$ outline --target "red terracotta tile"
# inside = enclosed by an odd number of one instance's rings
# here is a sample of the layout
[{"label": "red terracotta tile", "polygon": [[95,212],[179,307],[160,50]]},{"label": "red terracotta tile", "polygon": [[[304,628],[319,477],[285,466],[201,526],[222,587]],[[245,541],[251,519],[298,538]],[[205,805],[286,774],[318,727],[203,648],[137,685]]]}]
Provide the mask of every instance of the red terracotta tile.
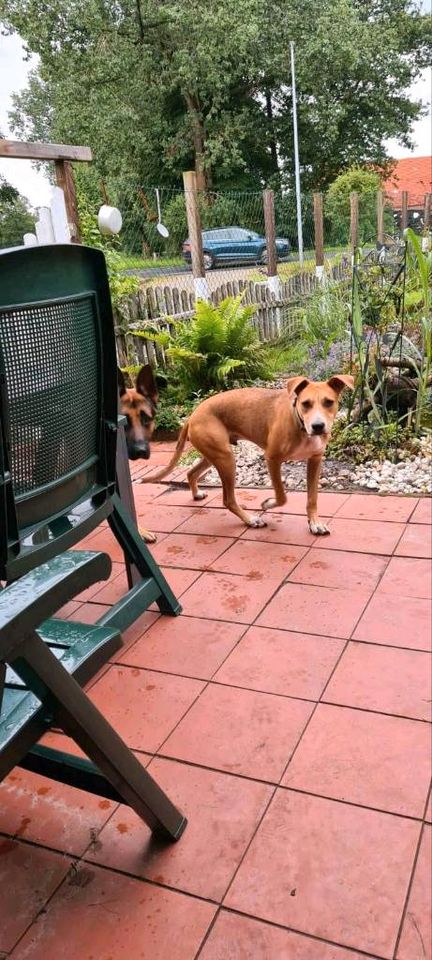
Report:
[{"label": "red terracotta tile", "polygon": [[223,619],[229,622],[252,623],[279,585],[280,580],[267,578],[262,581],[250,580],[246,577],[214,573],[202,573],[198,582],[193,585],[182,597],[182,604],[184,612],[187,616],[201,616],[213,619]]},{"label": "red terracotta tile", "polygon": [[392,553],[397,544],[400,537],[404,530],[404,523],[390,523],[383,521],[344,519],[338,516],[330,519],[329,523],[330,535],[316,539],[315,546],[327,550],[347,550],[355,552],[388,555]]},{"label": "red terracotta tile", "polygon": [[[179,598],[201,575],[199,571],[177,568],[161,567],[163,574],[175,596]],[[149,609],[151,611],[158,610],[157,604],[153,603]]]},{"label": "red terracotta tile", "polygon": [[387,496],[360,493],[353,494],[347,499],[338,512],[338,517],[362,520],[403,522],[407,522],[411,516],[417,504],[417,499],[409,497]]},{"label": "red terracotta tile", "polygon": [[363,643],[351,642],[344,654],[324,694],[325,701],[416,719],[430,720],[431,684],[428,654],[424,653]]},{"label": "red terracotta tile", "polygon": [[[0,832],[41,844],[78,856],[82,855],[90,842],[92,835],[100,830],[115,808],[115,803],[85,792],[17,768],[0,784]],[[69,750],[68,739],[62,736],[63,749]]]},{"label": "red terracotta tile", "polygon": [[185,507],[165,505],[158,499],[148,507],[138,504],[137,514],[139,522],[148,527],[152,531],[169,533],[173,531],[188,518],[193,518],[194,514],[200,511]]},{"label": "red terracotta tile", "polygon": [[285,579],[305,554],[307,548],[268,543],[252,541],[241,539],[212,563],[212,569],[227,573],[240,574],[253,582],[265,579],[269,576],[273,578]]},{"label": "red terracotta tile", "polygon": [[14,839],[0,838],[0,950],[7,952],[13,949],[18,938],[22,936],[29,924],[33,921],[65,876],[69,868],[69,861],[63,857],[38,847],[20,843]]},{"label": "red terracotta tile", "polygon": [[112,565],[112,569],[108,580],[102,580],[82,591],[78,596],[79,602],[86,602],[92,599],[103,589],[112,583],[124,570],[124,563],[118,562],[114,562]]},{"label": "red terracotta tile", "polygon": [[282,780],[283,785],[304,791],[408,816],[422,818],[430,779],[431,730],[428,724],[320,703]]},{"label": "red terracotta tile", "polygon": [[124,566],[123,569],[109,582],[100,588],[93,596],[93,601],[99,603],[112,605],[118,602],[129,591],[126,572]]},{"label": "red terracotta tile", "polygon": [[61,619],[69,619],[72,614],[77,611],[80,605],[81,605],[81,601],[68,601],[60,610],[55,613],[55,617]]},{"label": "red terracotta tile", "polygon": [[425,816],[425,820],[430,823],[432,823],[432,791],[429,796],[429,800],[427,806]]},{"label": "red terracotta tile", "polygon": [[276,927],[260,921],[221,910],[200,955],[200,960],[365,960],[358,953],[345,950],[336,946]]},{"label": "red terracotta tile", "polygon": [[432,524],[432,497],[422,497],[419,501],[410,519],[411,522]]},{"label": "red terracotta tile", "polygon": [[371,554],[364,554],[342,551],[329,551],[316,548],[305,557],[289,577],[290,582],[304,583],[335,588],[341,588],[353,590],[363,590],[373,592],[388,563],[388,558]]},{"label": "red terracotta tile", "polygon": [[119,543],[108,527],[99,527],[98,529],[92,537],[86,549],[107,553],[113,562],[124,563],[124,553]]},{"label": "red terracotta tile", "polygon": [[265,515],[267,526],[263,528],[245,528],[241,539],[264,542],[312,546],[319,538],[312,535],[309,530],[306,516],[289,515],[282,513],[277,514],[268,512]]},{"label": "red terracotta tile", "polygon": [[129,960],[141,957],[153,960],[191,960],[195,955],[217,909],[209,903],[101,869],[92,864],[80,867],[62,886],[48,906],[47,911],[38,918],[14,952],[12,960],[52,960],[63,956],[70,960]]},{"label": "red terracotta tile", "polygon": [[432,594],[432,562],[426,559],[399,557],[393,557],[390,562],[378,588],[378,593],[388,594],[399,597],[404,596],[431,598]]},{"label": "red terracotta tile", "polygon": [[135,750],[142,750],[154,753],[173,729],[205,685],[197,681],[123,666],[112,666],[90,691],[91,698],[122,738]]},{"label": "red terracotta tile", "polygon": [[[263,500],[274,495],[271,486],[255,489],[245,488],[238,488],[236,492],[238,500],[249,510],[260,511]],[[348,498],[347,494],[328,493],[320,492],[319,497],[319,507],[321,516],[329,517],[337,513]],[[274,509],[279,513],[306,515],[306,492],[299,491],[287,492],[287,499],[284,505]],[[222,492],[220,491],[218,496],[212,504],[222,506]]]},{"label": "red terracotta tile", "polygon": [[[147,609],[143,614],[142,613],[132,625],[122,632],[122,650],[127,650],[138,640],[142,637],[147,630],[159,619],[160,614]],[[115,660],[119,660],[122,659],[122,654],[120,650],[115,656]],[[171,617],[169,622],[172,622]]]},{"label": "red terracotta tile", "polygon": [[125,663],[134,666],[191,677],[210,679],[240,638],[245,626],[218,621],[181,616],[177,618],[161,617],[145,634],[143,638],[139,641],[120,658]]},{"label": "red terracotta tile", "polygon": [[153,503],[160,495],[165,494],[167,487],[162,483],[152,483],[144,484],[136,482],[134,483],[132,488],[136,509],[138,509],[138,505]]},{"label": "red terracotta tile", "polygon": [[342,638],[349,638],[369,598],[369,592],[305,585],[293,583],[287,583],[281,587],[279,591],[260,616],[257,622],[257,626],[267,626]]},{"label": "red terracotta tile", "polygon": [[432,910],[431,887],[432,865],[432,828],[426,827],[423,833],[420,849],[417,861],[400,940],[397,952],[397,960],[428,960],[432,955]]},{"label": "red terracotta tile", "polygon": [[394,947],[419,833],[419,823],[386,814],[311,796],[279,790],[269,808],[225,899],[225,904],[234,909],[353,948],[391,958]]},{"label": "red terracotta tile", "polygon": [[191,513],[190,517],[182,523],[177,532],[184,534],[191,534],[208,536],[231,537],[239,537],[245,528],[245,526],[242,521],[225,509],[212,509],[205,505],[204,507]]},{"label": "red terracotta tile", "polygon": [[272,792],[271,787],[237,777],[167,760],[157,759],[150,764],[149,771],[161,787],[188,818],[188,825],[179,843],[169,846],[152,838],[149,830],[133,811],[122,805],[98,837],[91,858],[99,863],[200,896],[217,900],[222,898],[244,853]]},{"label": "red terracotta tile", "polygon": [[94,602],[88,602],[82,604],[74,611],[70,615],[68,619],[74,621],[89,624],[95,624],[110,608],[110,604],[101,604]]},{"label": "red terracotta tile", "polygon": [[377,592],[372,598],[361,619],[354,633],[354,639],[375,643],[424,650],[430,650],[432,641],[432,614],[430,600],[422,598],[402,596],[397,597]]},{"label": "red terracotta tile", "polygon": [[157,544],[152,551],[157,563],[172,567],[183,567],[201,570],[207,569],[217,557],[234,543],[233,538],[205,535],[188,535],[176,533],[167,536],[161,544]]},{"label": "red terracotta tile", "polygon": [[414,524],[412,523],[407,526],[403,535],[395,551],[396,556],[428,558],[432,558],[432,531],[427,524]]},{"label": "red terracotta tile", "polygon": [[316,636],[258,627],[251,627],[217,673],[214,679],[222,683],[282,695],[317,700],[321,693],[343,649],[344,641]]},{"label": "red terracotta tile", "polygon": [[202,492],[207,493],[205,499],[197,501],[193,500],[191,492],[188,485],[186,486],[172,486],[174,487],[165,486],[160,503],[165,505],[166,504],[199,508],[208,507],[218,496],[218,491],[215,489],[201,487]]},{"label": "red terracotta tile", "polygon": [[210,684],[162,748],[165,755],[233,773],[274,782],[279,780],[302,731],[313,709],[313,705],[303,701]]}]

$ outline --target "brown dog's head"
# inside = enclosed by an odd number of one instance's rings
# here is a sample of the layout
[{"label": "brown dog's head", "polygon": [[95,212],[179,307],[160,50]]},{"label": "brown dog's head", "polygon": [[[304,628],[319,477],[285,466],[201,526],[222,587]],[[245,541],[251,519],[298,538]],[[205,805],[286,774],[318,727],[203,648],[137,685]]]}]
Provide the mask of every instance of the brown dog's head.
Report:
[{"label": "brown dog's head", "polygon": [[120,412],[127,418],[126,437],[128,456],[131,460],[150,458],[150,441],[154,428],[154,421],[158,399],[158,393],[151,366],[147,364],[141,368],[137,376],[135,387],[127,388],[122,371],[118,369],[118,382],[120,397]]},{"label": "brown dog's head", "polygon": [[354,390],[354,378],[350,375],[334,375],[327,382],[312,382],[308,379],[300,376],[292,378],[287,382],[287,389],[302,425],[309,436],[321,435],[328,438],[330,434],[335,416],[338,410],[340,394],[344,388]]}]

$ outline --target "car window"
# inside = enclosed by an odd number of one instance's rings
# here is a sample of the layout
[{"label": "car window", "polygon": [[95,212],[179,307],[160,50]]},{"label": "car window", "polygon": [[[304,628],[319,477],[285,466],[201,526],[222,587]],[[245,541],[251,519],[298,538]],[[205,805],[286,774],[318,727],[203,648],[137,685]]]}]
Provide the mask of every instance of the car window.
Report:
[{"label": "car window", "polygon": [[230,233],[231,239],[239,241],[247,240],[248,236],[247,232],[243,229],[239,228],[233,228],[229,231]]},{"label": "car window", "polygon": [[213,230],[209,231],[204,231],[203,236],[206,240],[216,242],[228,239],[229,237],[229,231],[225,230]]}]

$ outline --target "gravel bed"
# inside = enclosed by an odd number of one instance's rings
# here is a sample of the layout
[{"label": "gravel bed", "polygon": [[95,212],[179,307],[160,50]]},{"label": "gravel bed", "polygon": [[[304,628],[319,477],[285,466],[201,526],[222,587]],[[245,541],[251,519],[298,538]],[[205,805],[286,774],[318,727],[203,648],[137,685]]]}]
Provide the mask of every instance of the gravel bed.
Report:
[{"label": "gravel bed", "polygon": [[[324,460],[320,485],[323,489],[342,490],[358,488],[382,494],[390,493],[419,495],[432,493],[432,436],[427,436],[420,441],[419,455],[411,455],[403,450],[398,450],[398,462],[372,460],[360,465],[356,465],[330,459]],[[239,441],[234,449],[237,467],[236,485],[250,487],[271,487],[263,452],[253,444],[246,441]],[[306,463],[285,463],[282,468],[283,481],[287,490],[306,490]],[[220,480],[216,471],[212,468],[203,479],[205,485],[220,485]]]}]

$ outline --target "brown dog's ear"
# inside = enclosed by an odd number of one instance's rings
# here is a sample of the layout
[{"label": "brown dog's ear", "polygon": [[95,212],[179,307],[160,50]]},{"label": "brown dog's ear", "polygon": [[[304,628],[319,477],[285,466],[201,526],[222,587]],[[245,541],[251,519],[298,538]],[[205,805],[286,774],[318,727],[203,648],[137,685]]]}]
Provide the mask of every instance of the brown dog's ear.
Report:
[{"label": "brown dog's ear", "polygon": [[291,378],[287,381],[287,390],[289,395],[295,394],[297,397],[303,389],[310,383],[309,379],[303,376],[299,376]]},{"label": "brown dog's ear", "polygon": [[120,396],[120,397],[124,395],[126,392],[126,387],[125,382],[124,375],[121,369],[118,366],[117,371],[117,375],[118,385]]},{"label": "brown dog's ear", "polygon": [[158,391],[150,364],[147,364],[141,368],[136,379],[136,390],[143,395],[149,397],[156,405],[158,398]]},{"label": "brown dog's ear", "polygon": [[335,375],[327,381],[328,385],[339,394],[341,393],[344,388],[347,388],[354,391],[354,377],[351,375]]}]

